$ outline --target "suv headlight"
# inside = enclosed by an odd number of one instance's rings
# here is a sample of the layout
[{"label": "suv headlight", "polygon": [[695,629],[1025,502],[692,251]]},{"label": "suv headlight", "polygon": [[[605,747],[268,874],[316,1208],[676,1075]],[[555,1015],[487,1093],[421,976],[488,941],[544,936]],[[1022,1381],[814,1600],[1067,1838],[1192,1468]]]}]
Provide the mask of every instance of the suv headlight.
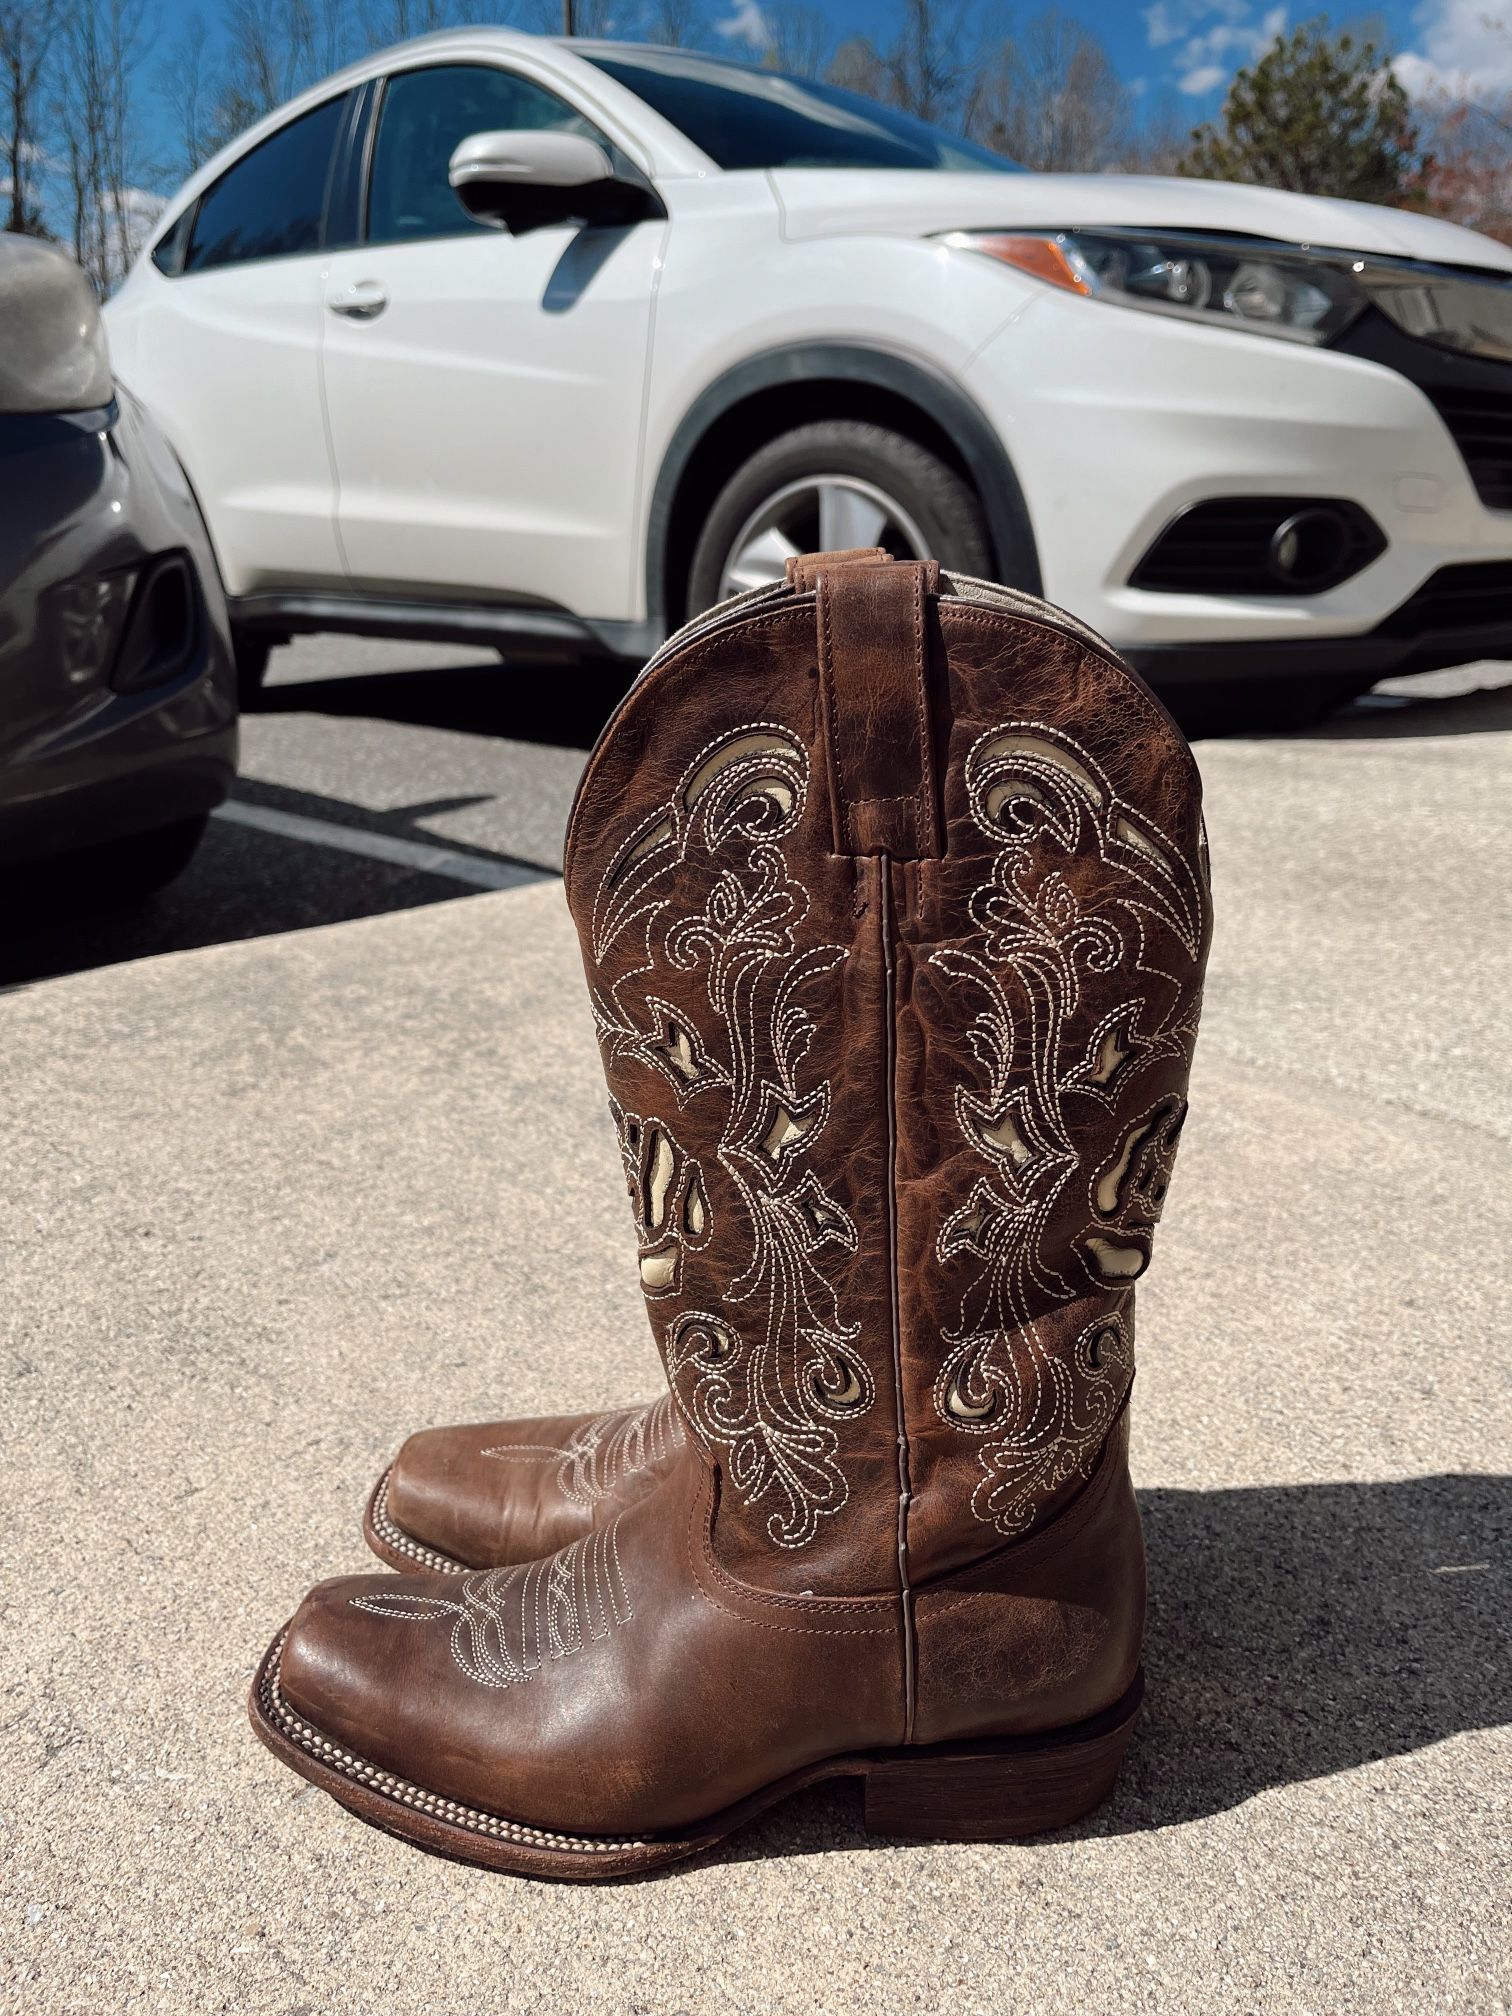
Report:
[{"label": "suv headlight", "polygon": [[1378,263],[1366,267],[1361,282],[1371,299],[1402,331],[1423,341],[1474,356],[1506,361],[1512,360],[1512,275],[1467,272],[1454,273],[1428,267]]},{"label": "suv headlight", "polygon": [[964,230],[943,234],[946,245],[990,257],[1053,286],[1124,306],[1314,344],[1331,340],[1365,308],[1367,296],[1347,267],[1354,263],[1343,252],[1327,259],[1301,248],[1279,247],[1257,240],[1206,238],[1182,232],[1125,231],[1023,232]]}]

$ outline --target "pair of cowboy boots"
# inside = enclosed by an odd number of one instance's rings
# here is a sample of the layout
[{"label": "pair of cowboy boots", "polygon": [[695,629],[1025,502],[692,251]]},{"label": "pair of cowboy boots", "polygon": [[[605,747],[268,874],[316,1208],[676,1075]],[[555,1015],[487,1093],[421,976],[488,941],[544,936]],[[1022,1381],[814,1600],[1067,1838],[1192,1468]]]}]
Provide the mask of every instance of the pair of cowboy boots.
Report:
[{"label": "pair of cowboy boots", "polygon": [[700,1849],[798,1786],[841,1773],[863,1779],[867,1825],[886,1834],[993,1841],[1070,1823],[1109,1792],[1140,1706],[1145,1558],[1126,1459],[1136,1280],[1148,1263],[1183,1118],[1210,923],[1198,776],[1182,737],[1139,681],[1090,632],[1033,598],[869,551],[791,561],[786,584],[735,598],[676,634],[633,685],[590,757],[570,820],[565,869],[636,1227],[640,1279],[670,1390],[649,1407],[606,1415],[427,1431],[407,1443],[367,1508],[369,1542],[401,1572],[322,1583],[271,1645],[252,1689],[254,1726],[275,1753],[364,1819],[447,1855],[523,1873],[574,1878],[630,1875]]}]

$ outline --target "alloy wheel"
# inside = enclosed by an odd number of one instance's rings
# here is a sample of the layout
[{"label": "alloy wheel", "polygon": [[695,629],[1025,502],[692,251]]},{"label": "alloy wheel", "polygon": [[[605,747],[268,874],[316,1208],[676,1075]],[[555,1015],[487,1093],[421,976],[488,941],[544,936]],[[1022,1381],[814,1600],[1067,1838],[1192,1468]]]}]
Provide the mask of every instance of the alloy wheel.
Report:
[{"label": "alloy wheel", "polygon": [[857,477],[831,474],[800,478],[776,491],[752,513],[733,540],[721,573],[719,599],[783,581],[787,558],[802,553],[881,545],[896,559],[928,558],[928,543],[916,522],[895,499],[875,485]]}]

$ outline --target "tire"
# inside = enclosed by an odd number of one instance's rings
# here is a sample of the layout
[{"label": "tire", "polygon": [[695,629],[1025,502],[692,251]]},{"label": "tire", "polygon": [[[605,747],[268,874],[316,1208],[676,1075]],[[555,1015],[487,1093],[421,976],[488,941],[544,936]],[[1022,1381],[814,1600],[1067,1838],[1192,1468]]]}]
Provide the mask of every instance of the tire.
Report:
[{"label": "tire", "polygon": [[869,500],[882,499],[898,512],[882,542],[899,557],[934,557],[956,571],[977,575],[991,572],[992,551],[982,507],[968,483],[935,454],[900,433],[869,422],[838,420],[804,424],[764,445],[739,468],[715,498],[695,547],[688,578],[687,614],[691,617],[721,599],[734,549],[745,544],[766,510],[776,510],[782,527],[761,562],[773,579],[780,579],[778,557],[784,544],[797,551],[819,538],[817,491],[811,500],[803,490],[804,482],[828,478],[865,487],[849,494],[863,509]]},{"label": "tire", "polygon": [[22,895],[23,916],[83,916],[130,908],[145,902],[187,869],[207,829],[208,815],[200,814],[145,832],[41,862],[27,872]]},{"label": "tire", "polygon": [[255,704],[263,686],[272,648],[271,640],[258,635],[237,631],[233,635],[239,706],[244,710],[250,710]]}]

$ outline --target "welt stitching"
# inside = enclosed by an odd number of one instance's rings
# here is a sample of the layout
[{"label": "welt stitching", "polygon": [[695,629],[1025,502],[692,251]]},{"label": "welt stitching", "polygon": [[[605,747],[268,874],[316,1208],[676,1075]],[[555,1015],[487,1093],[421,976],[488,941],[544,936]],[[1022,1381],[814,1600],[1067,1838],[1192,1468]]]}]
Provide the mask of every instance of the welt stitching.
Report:
[{"label": "welt stitching", "polygon": [[690,1537],[696,1525],[701,1528],[699,1551],[713,1577],[732,1593],[746,1599],[799,1610],[810,1606],[825,1609],[864,1610],[891,1610],[891,1599],[861,1599],[805,1598],[758,1590],[740,1583],[721,1566],[713,1552],[709,1531],[698,1520],[698,1502],[696,1498],[690,1511],[689,1527]]},{"label": "welt stitching", "polygon": [[[699,1540],[695,1541],[695,1531],[701,1524],[698,1518],[699,1502],[696,1497],[690,1507],[686,1539],[690,1562],[694,1570],[694,1587],[707,1603],[742,1622],[791,1635],[847,1636],[884,1635],[892,1630],[891,1624],[865,1624],[847,1628],[778,1623],[773,1620],[749,1616],[731,1604],[723,1602],[705,1586],[698,1573],[698,1557],[700,1553],[710,1574],[734,1594],[737,1590],[746,1600],[790,1608],[800,1607],[804,1599],[741,1588],[721,1569],[714,1556],[707,1531],[703,1531]],[[892,1606],[867,1602],[853,1607],[869,1611]],[[814,1599],[826,1613],[836,1606],[828,1599]]]},{"label": "welt stitching", "polygon": [[818,592],[816,596],[821,640],[821,683],[824,688],[829,727],[829,745],[827,771],[834,803],[838,810],[841,833],[846,854],[854,854],[849,801],[842,773],[835,691],[834,660],[831,624],[830,598],[827,592]]},{"label": "welt stitching", "polygon": [[913,592],[915,700],[919,723],[920,749],[920,782],[914,796],[920,828],[926,829],[917,836],[921,845],[927,844],[937,852],[938,847],[926,687],[925,642],[925,569],[919,566],[915,571]]}]

